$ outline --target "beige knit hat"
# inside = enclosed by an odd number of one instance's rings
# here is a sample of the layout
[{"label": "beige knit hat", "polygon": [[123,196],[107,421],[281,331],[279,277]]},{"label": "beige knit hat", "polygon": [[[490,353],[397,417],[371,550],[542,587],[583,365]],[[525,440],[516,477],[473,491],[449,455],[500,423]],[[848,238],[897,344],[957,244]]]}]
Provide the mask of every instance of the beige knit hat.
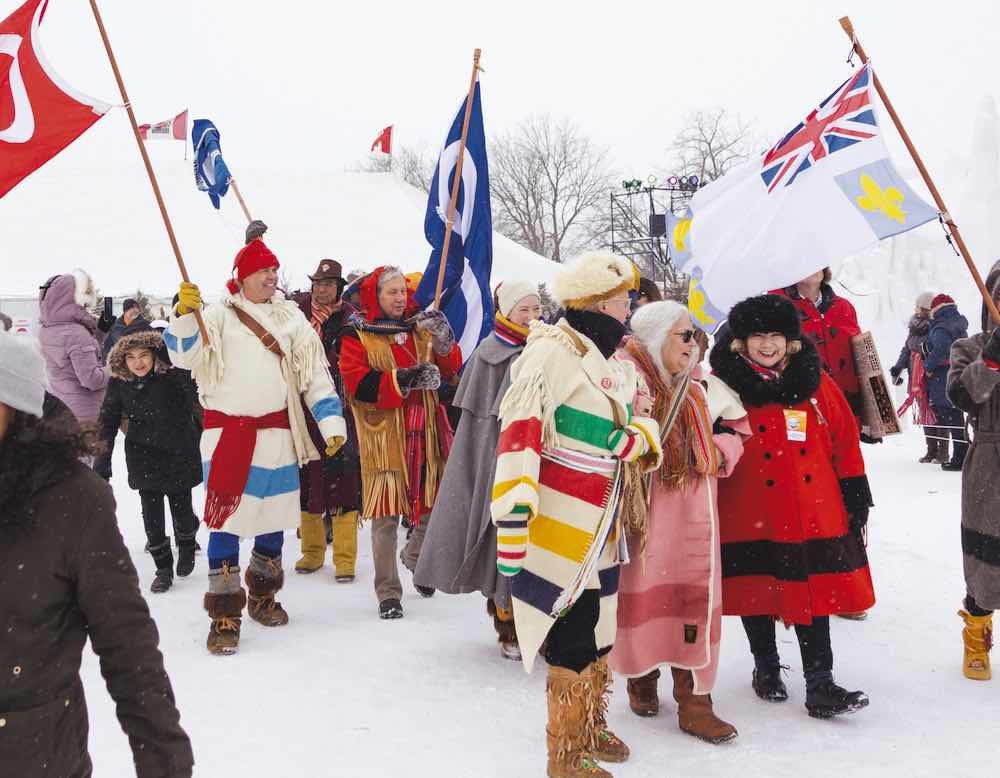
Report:
[{"label": "beige knit hat", "polygon": [[573,259],[557,273],[553,289],[554,296],[559,303],[567,308],[582,310],[627,291],[639,289],[640,275],[635,265],[627,258],[605,250],[586,252]]},{"label": "beige knit hat", "polygon": [[495,293],[498,311],[506,317],[510,314],[519,301],[529,296],[539,294],[538,288],[534,283],[524,280],[502,281],[497,287]]}]

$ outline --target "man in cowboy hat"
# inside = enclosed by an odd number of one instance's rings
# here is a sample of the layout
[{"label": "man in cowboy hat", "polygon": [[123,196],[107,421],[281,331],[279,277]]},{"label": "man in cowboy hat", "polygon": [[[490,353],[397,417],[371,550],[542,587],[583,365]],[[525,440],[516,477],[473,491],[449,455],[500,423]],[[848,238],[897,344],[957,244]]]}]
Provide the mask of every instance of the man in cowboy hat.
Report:
[{"label": "man in cowboy hat", "polygon": [[[323,568],[327,543],[327,521],[332,527],[332,558],[337,583],[348,583],[354,581],[357,552],[357,526],[361,495],[360,466],[356,431],[353,418],[346,414],[348,434],[346,444],[332,457],[326,456],[318,444],[321,439],[317,426],[307,417],[311,435],[321,453],[320,461],[310,462],[300,470],[301,518],[300,531],[302,556],[294,567],[298,573],[311,573]],[[340,299],[345,283],[340,262],[330,259],[322,259],[311,276],[311,292],[294,295],[293,299],[319,335],[330,366],[330,372],[339,396],[344,397],[338,355],[341,332],[356,311],[353,307]]]}]

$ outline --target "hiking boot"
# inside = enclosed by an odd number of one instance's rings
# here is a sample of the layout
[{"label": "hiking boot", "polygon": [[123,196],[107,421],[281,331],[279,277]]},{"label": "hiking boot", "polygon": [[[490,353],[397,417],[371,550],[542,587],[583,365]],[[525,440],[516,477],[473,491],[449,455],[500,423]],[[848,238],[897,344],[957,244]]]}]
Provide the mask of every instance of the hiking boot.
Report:
[{"label": "hiking boot", "polygon": [[637,715],[643,717],[653,717],[658,715],[660,705],[657,688],[661,670],[656,669],[643,676],[627,679],[627,687],[630,709]]},{"label": "hiking boot", "polygon": [[963,673],[966,678],[973,680],[991,680],[991,667],[989,654],[992,647],[992,615],[980,616],[973,616],[967,611],[963,609],[957,613],[965,623],[962,635],[964,644]]},{"label": "hiking boot", "polygon": [[622,763],[628,760],[631,751],[626,744],[607,727],[606,714],[611,694],[613,678],[607,663],[607,657],[603,656],[592,663],[584,673],[589,673],[591,682],[590,729],[590,746],[593,757],[602,762]]},{"label": "hiking boot", "polygon": [[404,615],[402,606],[399,600],[394,598],[389,598],[379,603],[379,618],[385,620],[401,619]]},{"label": "hiking boot", "polygon": [[771,702],[785,702],[788,698],[787,689],[781,677],[781,669],[788,669],[784,666],[779,665],[773,668],[754,668],[752,679],[753,690],[761,699]]},{"label": "hiking boot", "polygon": [[245,591],[241,588],[236,593],[221,594],[205,593],[204,598],[204,607],[212,620],[207,640],[207,648],[213,655],[228,655],[237,653],[240,635],[242,610],[247,601]]},{"label": "hiking boot", "polygon": [[678,707],[678,721],[680,729],[689,734],[712,744],[719,744],[736,739],[738,734],[735,727],[714,715],[712,700],[709,694],[694,694],[694,679],[692,671],[671,668],[674,684],[673,695]]},{"label": "hiking boot", "polygon": [[245,579],[248,589],[248,613],[252,619],[265,626],[274,627],[286,625],[290,619],[280,602],[275,600],[275,595],[283,586],[284,573],[281,567],[281,556],[272,559],[264,557],[255,551],[251,558],[251,563],[246,572]]},{"label": "hiking boot", "polygon": [[167,591],[171,588],[173,581],[173,570],[171,566],[167,568],[158,569],[150,588],[152,593],[163,593]]},{"label": "hiking boot", "polygon": [[592,696],[592,664],[580,674],[566,668],[549,666],[546,684],[548,718],[546,731],[547,755],[547,777],[552,778],[611,778],[611,774],[598,765],[590,749],[590,740]]},{"label": "hiking boot", "polygon": [[324,564],[327,544],[325,537],[324,521],[321,515],[303,512],[301,515],[299,532],[301,540],[302,557],[295,564],[295,572],[306,574],[315,572],[322,568]]},{"label": "hiking boot", "polygon": [[825,719],[839,715],[853,713],[867,706],[869,702],[867,695],[861,691],[849,692],[830,680],[807,691],[805,706],[810,717]]}]

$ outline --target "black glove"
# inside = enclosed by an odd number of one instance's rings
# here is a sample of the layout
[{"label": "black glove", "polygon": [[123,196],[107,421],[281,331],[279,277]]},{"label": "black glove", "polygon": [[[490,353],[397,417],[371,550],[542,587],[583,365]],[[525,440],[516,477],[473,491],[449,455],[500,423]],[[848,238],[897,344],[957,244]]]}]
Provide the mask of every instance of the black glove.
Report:
[{"label": "black glove", "polygon": [[902,385],[904,383],[904,379],[899,375],[897,375],[893,377],[893,384],[896,386]]},{"label": "black glove", "polygon": [[849,528],[854,532],[860,532],[867,523],[869,510],[873,503],[872,497],[867,477],[863,475],[840,479],[839,483],[845,508],[848,515]]},{"label": "black glove", "polygon": [[410,368],[404,368],[396,370],[396,381],[405,394],[413,390],[436,390],[441,384],[440,371],[436,365],[428,363],[422,363]]},{"label": "black glove", "polygon": [[447,319],[441,311],[435,310],[428,310],[418,315],[416,325],[419,330],[426,332],[431,336],[433,349],[440,356],[444,356],[450,353],[455,341],[454,335]]},{"label": "black glove", "polygon": [[860,432],[860,439],[862,443],[871,444],[880,444],[884,442],[882,438],[874,438],[863,432]]},{"label": "black glove", "polygon": [[713,425],[713,434],[728,434],[735,435],[736,433],[734,430],[727,426],[725,426],[723,420],[720,418],[715,421]]},{"label": "black glove", "polygon": [[1000,330],[994,330],[983,348],[982,355],[984,359],[988,359],[994,362],[1000,363]]},{"label": "black glove", "polygon": [[103,333],[108,333],[112,327],[115,321],[115,317],[106,309],[104,309],[97,323],[97,329]]},{"label": "black glove", "polygon": [[850,531],[855,534],[859,534],[863,531],[867,524],[869,515],[869,507],[859,507],[853,512],[849,514],[848,519]]}]

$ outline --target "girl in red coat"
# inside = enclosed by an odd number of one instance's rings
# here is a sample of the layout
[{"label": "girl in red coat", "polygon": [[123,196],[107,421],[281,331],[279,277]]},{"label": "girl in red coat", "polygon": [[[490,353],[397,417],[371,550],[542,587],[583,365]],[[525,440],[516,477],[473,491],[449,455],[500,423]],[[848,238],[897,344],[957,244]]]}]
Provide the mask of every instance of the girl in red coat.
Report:
[{"label": "girl in red coat", "polygon": [[763,699],[777,702],[787,699],[775,639],[775,620],[795,626],[807,685],[806,708],[811,716],[822,718],[855,711],[869,704],[864,692],[844,690],[833,681],[829,615],[864,610],[875,602],[861,530],[866,523],[871,497],[860,451],[858,426],[841,390],[823,369],[815,345],[802,335],[799,314],[786,298],[766,294],[738,303],[729,314],[729,329],[720,335],[709,359],[716,375],[738,394],[747,411],[754,437],[745,443],[744,457],[730,478],[718,482],[724,614],[742,616],[755,662],[753,689]]}]

